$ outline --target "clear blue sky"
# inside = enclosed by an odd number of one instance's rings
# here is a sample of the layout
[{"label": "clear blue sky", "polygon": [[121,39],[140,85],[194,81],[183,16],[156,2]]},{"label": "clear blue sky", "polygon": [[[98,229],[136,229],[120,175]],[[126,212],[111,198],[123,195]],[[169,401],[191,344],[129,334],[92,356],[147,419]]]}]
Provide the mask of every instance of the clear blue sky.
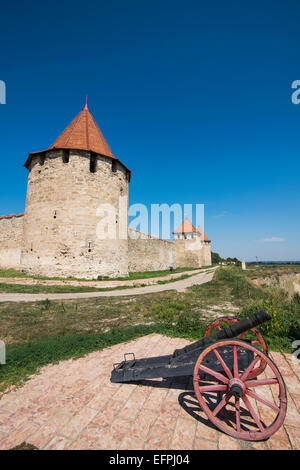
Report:
[{"label": "clear blue sky", "polygon": [[213,250],[223,255],[249,259],[290,260],[300,259],[299,231],[300,107],[291,103],[291,82],[300,78],[300,3],[296,0],[225,1],[219,0],[212,2],[181,0],[50,1],[6,1],[1,3],[1,54],[0,79],[7,83],[7,105],[0,105],[0,154],[1,162],[0,215],[24,211],[27,179],[27,170],[22,167],[29,152],[47,148],[81,109],[88,92],[90,109],[113,151],[133,172],[130,187],[130,203],[205,203],[205,231],[213,243]]}]

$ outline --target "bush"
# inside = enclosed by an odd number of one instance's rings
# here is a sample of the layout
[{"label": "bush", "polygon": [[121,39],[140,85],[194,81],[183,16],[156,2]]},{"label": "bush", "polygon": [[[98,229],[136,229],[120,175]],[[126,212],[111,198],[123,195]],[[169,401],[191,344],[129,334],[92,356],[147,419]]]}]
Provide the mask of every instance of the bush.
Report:
[{"label": "bush", "polygon": [[271,320],[260,325],[259,328],[266,337],[269,347],[276,350],[281,349],[292,351],[291,344],[295,339],[299,339],[300,335],[300,304],[296,303],[294,299],[291,300],[287,299],[285,295],[279,296],[274,295],[264,299],[255,300],[248,304],[242,311],[241,316],[245,317],[262,309],[266,309],[271,316]]},{"label": "bush", "polygon": [[175,321],[178,316],[180,312],[186,311],[190,305],[188,302],[178,301],[169,301],[159,304],[154,304],[151,309],[151,315],[160,320],[166,321],[167,323],[171,323]]}]

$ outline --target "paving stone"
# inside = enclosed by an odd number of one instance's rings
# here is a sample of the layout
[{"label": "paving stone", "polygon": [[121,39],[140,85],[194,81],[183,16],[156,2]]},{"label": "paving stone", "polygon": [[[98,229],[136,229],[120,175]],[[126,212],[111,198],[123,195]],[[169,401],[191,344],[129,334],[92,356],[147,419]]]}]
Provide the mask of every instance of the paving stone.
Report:
[{"label": "paving stone", "polygon": [[217,441],[211,441],[204,439],[200,438],[196,438],[194,443],[193,450],[217,450],[218,448]]},{"label": "paving stone", "polygon": [[196,420],[190,421],[179,417],[176,423],[176,427],[175,428],[173,437],[170,445],[170,449],[174,450],[178,450],[182,449],[187,450],[191,450],[193,447],[195,437],[196,429],[196,424],[197,424]]},{"label": "paving stone", "polygon": [[46,450],[68,450],[68,449],[70,445],[70,441],[64,437],[60,436],[55,436],[48,444],[45,449]]},{"label": "paving stone", "polygon": [[140,439],[129,436],[126,436],[123,440],[119,448],[121,450],[125,450],[129,449],[134,450],[142,450],[145,442]]},{"label": "paving stone", "polygon": [[70,446],[70,450],[93,450],[97,448],[97,445],[105,429],[99,427],[94,424],[89,424],[81,433],[77,438]]},{"label": "paving stone", "polygon": [[241,450],[241,446],[238,440],[234,439],[231,437],[220,433],[219,440],[219,450]]}]

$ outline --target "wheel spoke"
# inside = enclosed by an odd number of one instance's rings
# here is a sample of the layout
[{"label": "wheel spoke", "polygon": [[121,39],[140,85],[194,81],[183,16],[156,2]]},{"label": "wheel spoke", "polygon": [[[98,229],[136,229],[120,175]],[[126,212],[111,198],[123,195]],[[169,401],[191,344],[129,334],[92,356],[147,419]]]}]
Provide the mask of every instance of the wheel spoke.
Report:
[{"label": "wheel spoke", "polygon": [[230,391],[223,397],[223,398],[216,408],[212,412],[214,416],[218,416],[217,415],[220,411],[227,403],[232,395]]},{"label": "wheel spoke", "polygon": [[280,410],[275,404],[265,398],[262,397],[256,393],[252,391],[248,390],[246,393],[246,394],[255,399],[258,401],[259,401],[267,406],[268,406],[277,412],[281,411]]},{"label": "wheel spoke", "polygon": [[251,415],[257,425],[260,430],[260,431],[264,431],[264,428],[260,420],[252,406],[247,397],[244,394],[243,399],[243,400]]},{"label": "wheel spoke", "polygon": [[242,339],[245,335],[247,332],[248,331],[243,332],[239,337],[239,339]]},{"label": "wheel spoke", "polygon": [[213,385],[203,386],[199,386],[199,390],[202,392],[217,391],[224,391],[228,388],[227,387],[226,385],[221,385],[222,384],[218,385]]},{"label": "wheel spoke", "polygon": [[236,426],[237,432],[240,432],[241,428],[240,421],[240,402],[239,398],[235,398],[236,415]]},{"label": "wheel spoke", "polygon": [[255,340],[251,342],[252,344],[253,345],[260,344],[260,341],[259,340]]},{"label": "wheel spoke", "polygon": [[241,377],[241,380],[246,380],[250,373],[254,368],[257,363],[260,359],[260,356],[257,355],[244,372]]},{"label": "wheel spoke", "polygon": [[234,376],[235,378],[239,378],[238,369],[238,359],[237,346],[235,345],[233,345],[233,351],[234,367]]},{"label": "wheel spoke", "polygon": [[216,378],[220,381],[226,384],[229,382],[229,379],[224,376],[221,374],[201,364],[200,363],[199,367],[202,371],[210,375],[215,377]]},{"label": "wheel spoke", "polygon": [[233,378],[232,374],[230,370],[219,353],[217,350],[218,349],[215,349],[213,350],[215,354],[222,366],[225,372],[229,378],[229,379]]},{"label": "wheel spoke", "polygon": [[279,383],[277,382],[279,381],[275,378],[270,378],[268,379],[250,380],[245,382],[245,384],[247,388],[251,387],[256,387],[266,385],[271,385]]}]

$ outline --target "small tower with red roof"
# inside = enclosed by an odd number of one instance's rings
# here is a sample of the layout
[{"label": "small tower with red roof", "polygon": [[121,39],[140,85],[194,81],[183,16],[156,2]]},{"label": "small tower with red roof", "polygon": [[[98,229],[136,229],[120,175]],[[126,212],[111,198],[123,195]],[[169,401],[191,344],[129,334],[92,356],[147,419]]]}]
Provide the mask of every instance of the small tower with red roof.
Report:
[{"label": "small tower with red roof", "polygon": [[128,189],[130,178],[130,171],[112,152],[86,104],[82,110],[48,149],[29,154],[24,166],[29,170],[24,226],[24,241],[21,254],[21,269],[31,274],[65,277],[92,278],[99,276],[122,276],[128,274],[128,243],[127,238],[128,216]]},{"label": "small tower with red roof", "polygon": [[211,241],[209,240],[200,226],[196,230],[195,228],[188,218],[186,218],[175,232],[173,232],[174,237],[175,249],[176,267],[192,267],[211,266]]}]

